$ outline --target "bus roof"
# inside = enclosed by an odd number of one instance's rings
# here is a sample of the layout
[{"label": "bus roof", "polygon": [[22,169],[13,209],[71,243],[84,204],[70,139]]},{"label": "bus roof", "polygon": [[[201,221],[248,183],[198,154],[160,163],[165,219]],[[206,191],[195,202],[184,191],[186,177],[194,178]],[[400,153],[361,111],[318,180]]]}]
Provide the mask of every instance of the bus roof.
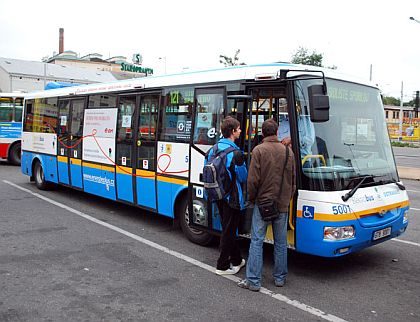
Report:
[{"label": "bus roof", "polygon": [[171,74],[130,79],[104,83],[98,83],[64,88],[52,89],[45,91],[26,93],[25,98],[31,98],[54,97],[72,95],[83,95],[99,93],[114,92],[126,90],[156,88],[168,86],[177,86],[201,83],[208,83],[241,80],[253,80],[260,75],[271,75],[275,76],[281,70],[287,70],[298,71],[293,75],[303,74],[307,71],[322,71],[327,78],[338,79],[362,84],[376,88],[377,86],[368,81],[342,74],[332,69],[325,68],[314,66],[301,65],[286,63],[273,63],[269,64],[247,65],[232,66],[223,68],[209,70],[185,72],[176,74]]},{"label": "bus roof", "polygon": [[24,98],[27,94],[28,93],[18,92],[8,93],[4,92],[0,92],[0,97],[17,98]]}]

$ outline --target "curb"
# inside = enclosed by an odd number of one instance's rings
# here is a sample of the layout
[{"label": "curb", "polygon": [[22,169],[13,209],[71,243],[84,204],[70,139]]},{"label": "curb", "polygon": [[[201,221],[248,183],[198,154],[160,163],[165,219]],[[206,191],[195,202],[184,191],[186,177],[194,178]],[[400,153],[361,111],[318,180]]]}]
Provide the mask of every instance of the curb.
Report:
[{"label": "curb", "polygon": [[420,180],[420,168],[416,168],[400,166],[397,166],[397,168],[400,179]]}]

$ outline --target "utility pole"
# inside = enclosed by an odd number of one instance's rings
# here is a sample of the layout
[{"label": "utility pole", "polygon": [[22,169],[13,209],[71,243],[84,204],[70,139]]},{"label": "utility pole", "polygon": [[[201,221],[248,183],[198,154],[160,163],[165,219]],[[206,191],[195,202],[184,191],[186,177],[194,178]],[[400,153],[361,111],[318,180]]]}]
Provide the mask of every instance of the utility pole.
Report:
[{"label": "utility pole", "polygon": [[399,122],[399,141],[402,141],[402,132],[403,114],[403,80],[401,83],[401,96],[400,105]]}]

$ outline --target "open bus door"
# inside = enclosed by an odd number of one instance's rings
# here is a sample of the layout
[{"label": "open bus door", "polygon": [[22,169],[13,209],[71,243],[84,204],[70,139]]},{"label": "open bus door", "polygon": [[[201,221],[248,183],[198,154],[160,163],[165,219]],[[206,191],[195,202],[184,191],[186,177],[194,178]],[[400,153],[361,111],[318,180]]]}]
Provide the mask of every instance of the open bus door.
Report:
[{"label": "open bus door", "polygon": [[[247,89],[250,104],[245,121],[246,127],[246,134],[244,148],[245,153],[247,157],[248,170],[250,164],[252,149],[259,144],[263,140],[262,131],[262,125],[264,121],[270,118],[274,118],[278,123],[282,117],[289,118],[294,105],[293,101],[292,88],[290,84],[281,83],[277,84],[270,84],[270,86],[252,86]],[[288,238],[288,244],[294,248],[294,242],[295,202],[292,200],[290,204],[289,213]],[[250,235],[253,208],[248,208],[239,228],[239,233],[243,235]],[[270,224],[267,230],[266,240],[273,241],[273,235],[271,226]]]},{"label": "open bus door", "polygon": [[240,123],[243,130],[240,139],[236,143],[243,151],[245,146],[245,139],[246,135],[244,131],[247,117],[246,112],[246,108],[249,97],[242,95],[234,95],[226,96],[226,91],[224,87],[208,88],[196,89],[195,96],[194,114],[192,129],[193,133],[190,146],[190,177],[188,193],[188,200],[189,200],[187,216],[186,220],[189,225],[189,231],[185,233],[189,239],[198,244],[203,244],[208,241],[205,236],[210,236],[210,232],[221,232],[221,226],[220,217],[215,203],[208,203],[206,200],[203,185],[201,178],[205,155],[221,137],[220,130],[221,123],[226,115],[230,115],[237,118]]},{"label": "open bus door", "polygon": [[190,177],[188,189],[188,203],[185,221],[188,227],[183,227],[184,232],[191,241],[200,244],[205,244],[211,241],[210,231],[220,230],[220,220],[216,215],[216,205],[211,203],[207,203],[204,194],[204,188],[201,179],[205,156],[212,146],[218,142],[220,135],[220,125],[224,117],[226,108],[226,91],[225,87],[214,87],[212,88],[196,88],[194,95],[194,102],[192,132],[189,157],[189,171]]}]

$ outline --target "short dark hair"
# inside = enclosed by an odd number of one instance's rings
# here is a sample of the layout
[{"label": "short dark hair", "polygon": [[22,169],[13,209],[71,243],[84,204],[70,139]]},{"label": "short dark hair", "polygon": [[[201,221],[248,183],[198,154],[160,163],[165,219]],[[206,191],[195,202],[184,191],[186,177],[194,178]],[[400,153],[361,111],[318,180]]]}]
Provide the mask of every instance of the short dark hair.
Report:
[{"label": "short dark hair", "polygon": [[240,127],[240,122],[235,118],[231,116],[227,116],[223,121],[221,125],[221,129],[223,137],[225,138],[229,138],[234,130]]},{"label": "short dark hair", "polygon": [[278,125],[276,121],[272,118],[270,118],[263,122],[262,127],[262,133],[264,137],[272,136],[273,135],[277,135],[278,127]]}]

